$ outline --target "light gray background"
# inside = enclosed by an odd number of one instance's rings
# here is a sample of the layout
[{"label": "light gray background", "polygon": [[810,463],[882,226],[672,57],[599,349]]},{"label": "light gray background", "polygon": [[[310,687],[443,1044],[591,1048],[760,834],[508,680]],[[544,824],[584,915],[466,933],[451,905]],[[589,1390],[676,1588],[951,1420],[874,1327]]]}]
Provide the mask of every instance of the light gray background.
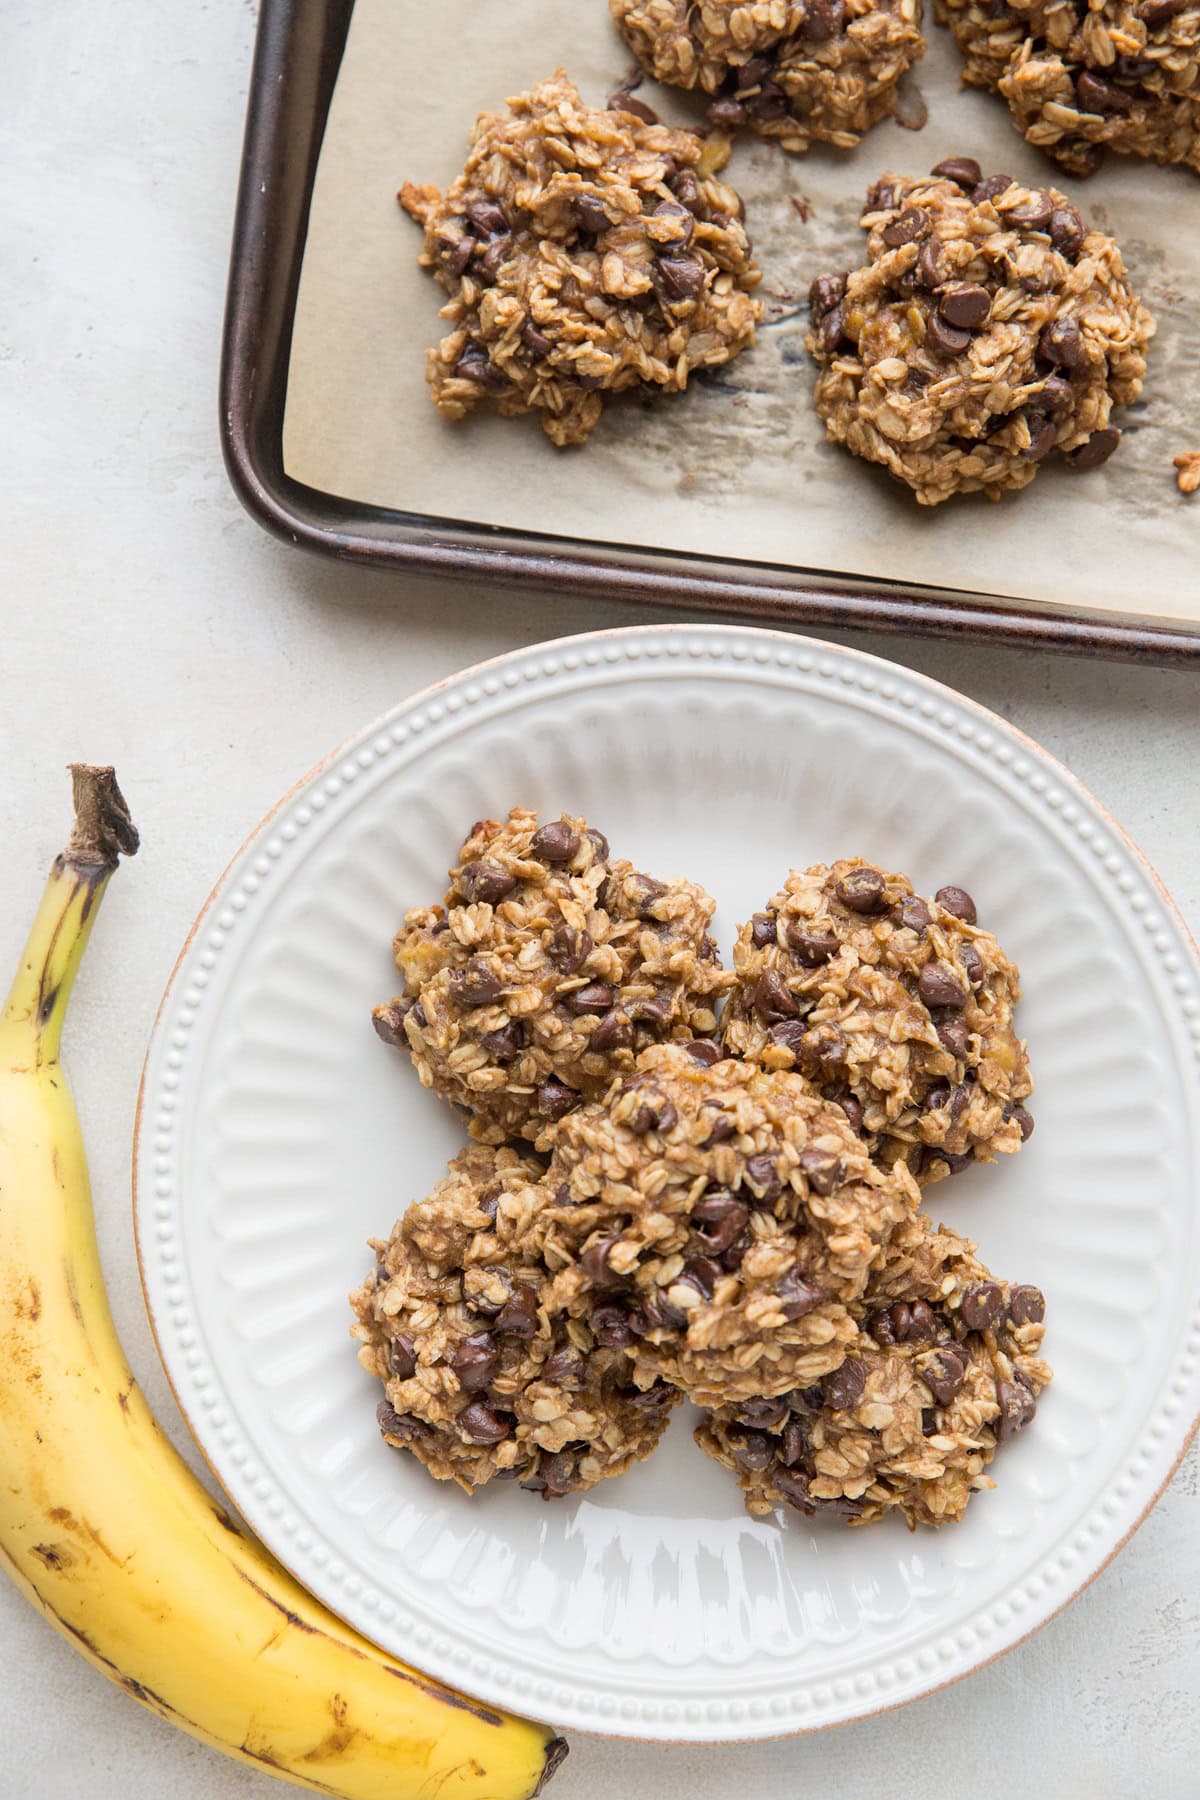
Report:
[{"label": "light gray background", "polygon": [[[188,1450],[151,1342],[136,1275],[128,1200],[131,1127],[141,1056],[159,996],[187,927],[233,848],[298,775],[364,721],[429,680],[507,647],[636,616],[626,608],[407,582],[323,564],[272,543],[238,510],[219,462],[215,401],[220,314],[254,14],[250,0],[162,5],[0,2],[0,546],[0,969],[10,966],[68,815],[67,758],[115,761],[146,841],[142,855],[122,872],[97,928],[70,1029],[69,1060],[89,1142],[104,1262],[119,1325],[136,1370],[175,1440]],[[580,1738],[552,1791],[559,1800],[713,1800],[927,1796],[961,1788],[980,1799],[1029,1791],[1080,1800],[1194,1795],[1200,1754],[1200,1613],[1196,1503],[1200,1458],[1194,1449],[1158,1508],[1114,1567],[1038,1638],[971,1680],[902,1712],[809,1740],[722,1751],[639,1748]],[[1197,773],[1200,759],[1197,677],[899,639],[867,644],[949,682],[1018,722],[1085,779],[1150,854],[1195,928],[1200,922]],[[0,1793],[8,1800],[265,1800],[278,1786],[193,1744],[113,1690],[0,1583]]]}]

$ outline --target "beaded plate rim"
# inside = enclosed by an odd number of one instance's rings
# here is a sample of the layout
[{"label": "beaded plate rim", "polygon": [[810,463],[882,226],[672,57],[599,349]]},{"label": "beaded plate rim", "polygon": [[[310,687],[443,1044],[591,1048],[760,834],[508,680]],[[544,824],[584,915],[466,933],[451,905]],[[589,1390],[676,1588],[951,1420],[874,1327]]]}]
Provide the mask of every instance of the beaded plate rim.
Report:
[{"label": "beaded plate rim", "polygon": [[189,1042],[217,961],[265,885],[286,866],[289,849],[368,771],[401,750],[419,757],[421,744],[520,692],[538,694],[592,672],[653,663],[662,671],[766,672],[801,691],[857,690],[901,720],[911,719],[1000,772],[1091,850],[1128,912],[1141,921],[1192,1050],[1190,1072],[1179,1068],[1196,1141],[1200,1115],[1200,956],[1179,910],[1143,853],[1073,773],[1008,721],[936,680],[861,650],[767,628],[705,624],[630,626],[535,644],[450,675],[402,702],[326,756],[283,797],[237,851],[196,918],[164,991],[143,1065],[134,1129],[133,1194],[135,1241],[145,1302],[161,1361],[186,1423],[215,1478],[248,1523],[292,1574],[341,1617],[381,1647],[487,1702],[552,1716],[556,1723],[607,1735],[676,1742],[736,1742],[804,1734],[894,1709],[962,1679],[1024,1642],[1070,1604],[1125,1546],[1167,1486],[1200,1425],[1200,1291],[1177,1324],[1182,1341],[1160,1383],[1156,1403],[1114,1475],[1054,1554],[1000,1597],[909,1653],[879,1659],[856,1675],[799,1685],[765,1698],[696,1701],[632,1696],[620,1681],[606,1694],[561,1672],[537,1680],[400,1614],[390,1597],[343,1566],[336,1546],[298,1518],[271,1477],[240,1474],[251,1453],[228,1422],[228,1400],[194,1344],[187,1281],[174,1238],[181,1189],[173,1163],[173,1125]]}]

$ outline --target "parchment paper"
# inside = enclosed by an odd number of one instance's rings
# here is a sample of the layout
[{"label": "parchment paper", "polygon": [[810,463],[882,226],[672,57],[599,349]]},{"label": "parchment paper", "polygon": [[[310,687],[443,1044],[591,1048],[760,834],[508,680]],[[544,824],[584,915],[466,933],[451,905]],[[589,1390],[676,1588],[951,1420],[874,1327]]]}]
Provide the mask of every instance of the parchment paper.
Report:
[{"label": "parchment paper", "polygon": [[[600,0],[358,0],[318,171],[297,310],[285,425],[285,468],[297,479],[345,498],[444,517],[632,545],[645,545],[1172,620],[1200,620],[1200,499],[1179,496],[1171,457],[1200,445],[1200,181],[1187,173],[1114,157],[1086,184],[1058,174],[1018,137],[999,99],[958,86],[959,59],[947,32],[926,20],[930,49],[915,73],[930,119],[918,134],[884,122],[851,154],[819,149],[800,159],[751,139],[737,143],[727,176],[744,194],[769,314],[756,347],[682,396],[613,402],[587,447],[556,451],[533,419],[505,420],[483,413],[457,426],[440,420],[424,383],[424,349],[445,331],[437,315],[443,292],[415,264],[421,236],[394,199],[402,179],[448,184],[461,168],[473,118],[563,66],[592,103],[602,104],[632,63]],[[815,273],[859,263],[864,239],[856,223],[866,185],[885,169],[921,174],[951,152],[973,154],[985,169],[1066,187],[1089,219],[1118,237],[1137,288],[1159,321],[1142,401],[1117,416],[1126,438],[1108,466],[1087,476],[1050,465],[1029,489],[996,505],[976,496],[923,510],[884,474],[828,444],[810,402],[814,371],[803,346],[808,282]],[[688,98],[645,84],[640,94],[674,123],[697,117]]]}]

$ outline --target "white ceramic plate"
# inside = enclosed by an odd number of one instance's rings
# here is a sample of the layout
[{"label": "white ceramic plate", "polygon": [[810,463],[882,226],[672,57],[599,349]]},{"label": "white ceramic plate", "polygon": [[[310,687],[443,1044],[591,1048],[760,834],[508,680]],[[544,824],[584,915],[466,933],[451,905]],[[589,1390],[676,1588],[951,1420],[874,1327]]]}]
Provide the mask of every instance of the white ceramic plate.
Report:
[{"label": "white ceramic plate", "polygon": [[[998,718],[921,677],[860,653],[750,628],[635,628],[540,646],[470,671],[402,705],[332,757],[269,817],[223,878],[177,965],[148,1054],[136,1160],[138,1241],[150,1311],[169,1375],[209,1461],[248,1522],[318,1596],[389,1650],[482,1697],[584,1728],[647,1738],[740,1739],[818,1728],[905,1701],[978,1667],[1054,1614],[1118,1549],[1168,1478],[1200,1410],[1200,1277],[1196,1202],[1200,974],[1182,922],[1139,855],[1070,774]],[[920,891],[962,883],[1025,973],[1021,1020],[1037,1077],[1037,1132],[1020,1157],[973,1169],[929,1195],[936,1214],[978,1239],[994,1271],[1044,1288],[1055,1380],[1032,1428],[1000,1456],[998,1490],[977,1497],[962,1525],[909,1536],[898,1521],[859,1531],[795,1516],[750,1521],[732,1481],[694,1446],[683,1409],[652,1460],[585,1496],[548,1505],[508,1485],[470,1500],[382,1444],[374,1420],[377,1389],[354,1360],[346,1295],[372,1261],[364,1243],[431,1187],[460,1138],[455,1120],[373,1036],[369,1007],[394,989],[388,941],[406,907],[438,895],[465,827],[516,802],[588,815],[639,867],[700,880],[716,895],[721,946],[794,865],[856,853],[909,873]]]}]

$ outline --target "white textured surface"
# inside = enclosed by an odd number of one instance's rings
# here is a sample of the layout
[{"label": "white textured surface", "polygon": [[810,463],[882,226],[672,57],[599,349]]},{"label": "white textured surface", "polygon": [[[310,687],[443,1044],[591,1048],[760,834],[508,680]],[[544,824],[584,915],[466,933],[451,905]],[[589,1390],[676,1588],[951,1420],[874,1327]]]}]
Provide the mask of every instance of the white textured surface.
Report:
[{"label": "white textured surface", "polygon": [[[127,1197],[134,1094],[146,1035],[181,938],[227,856],[289,782],[361,722],[433,678],[515,644],[630,618],[630,610],[402,583],[312,563],[271,544],[237,511],[221,471],[215,434],[215,358],[253,12],[250,5],[36,7],[3,0],[0,108],[6,247],[0,270],[0,478],[4,531],[0,834],[0,959],[14,956],[46,862],[62,841],[68,793],[60,765],[72,754],[117,762],[147,842],[106,903],[76,1004],[69,1054],[91,1147],[104,1259],[121,1328],[139,1374],[177,1442],[187,1445],[154,1354],[135,1272]],[[693,1751],[604,1744],[581,1735],[552,1791],[561,1800],[724,1800],[736,1793],[786,1800],[811,1790],[842,1800],[880,1791],[908,1800],[961,1786],[975,1797],[1037,1792],[1073,1800],[1182,1800],[1193,1793],[1200,1750],[1200,1555],[1195,1524],[1200,1457],[1194,1448],[1161,1504],[1122,1556],[1064,1616],[994,1667],[914,1707],[802,1743]],[[1115,812],[1155,862],[1195,927],[1200,923],[1200,819],[1195,790],[1200,731],[1197,677],[886,638],[870,645],[951,682],[1007,715],[1064,758]],[[103,1683],[5,1587],[0,1587],[0,1793],[11,1800],[261,1800],[283,1791],[262,1775],[218,1761]]]},{"label": "white textured surface", "polygon": [[[370,725],[294,792],[246,846],[211,900],[171,985],[147,1063],[138,1164],[137,1233],[149,1305],[173,1384],[213,1467],[250,1524],[311,1589],[394,1652],[488,1699],[618,1735],[722,1742],[854,1719],[963,1675],[1028,1634],[1109,1559],[1169,1472],[1200,1409],[1200,1243],[1194,1209],[1200,1117],[1200,969],[1148,876],[1081,788],[999,719],[853,649],[815,647],[779,633],[714,626],[650,627],[566,639],[468,671]],[[365,1272],[365,1242],[438,1178],[453,1136],[444,1107],[380,1050],[365,1021],[372,999],[392,986],[387,947],[401,911],[440,890],[461,820],[502,815],[515,794],[549,817],[564,809],[599,822],[619,853],[663,876],[685,872],[712,888],[718,944],[778,886],[784,871],[853,848],[932,891],[952,874],[1024,970],[1039,1128],[1029,1149],[935,1191],[930,1209],[978,1239],[992,1269],[1046,1290],[1055,1381],[1031,1430],[997,1462],[1000,1489],[976,1500],[962,1525],[936,1535],[745,1515],[736,1486],[699,1458],[683,1416],[637,1475],[546,1509],[509,1487],[468,1500],[381,1444],[373,1415],[378,1389],[353,1362],[345,1294]]]}]

